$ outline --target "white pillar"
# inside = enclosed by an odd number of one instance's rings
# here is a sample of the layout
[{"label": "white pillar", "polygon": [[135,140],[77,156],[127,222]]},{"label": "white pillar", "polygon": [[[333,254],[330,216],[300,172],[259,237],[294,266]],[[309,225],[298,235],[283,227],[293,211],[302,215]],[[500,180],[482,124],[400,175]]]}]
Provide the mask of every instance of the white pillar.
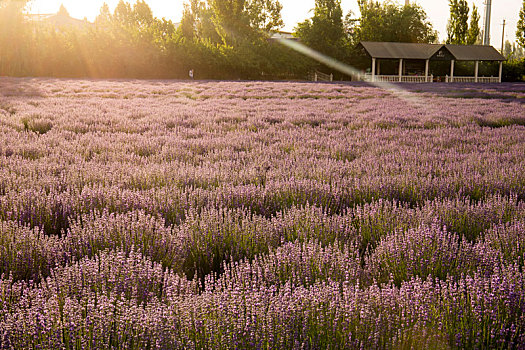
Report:
[{"label": "white pillar", "polygon": [[475,81],[477,84],[478,80],[479,64],[479,61],[475,61]]},{"label": "white pillar", "polygon": [[499,70],[499,83],[503,82],[502,81],[502,75],[503,61],[500,61]]},{"label": "white pillar", "polygon": [[426,60],[425,69],[425,82],[428,82],[429,66],[429,59]]},{"label": "white pillar", "polygon": [[402,82],[403,68],[403,59],[400,59],[399,62],[399,67],[398,72],[399,78],[399,82]]},{"label": "white pillar", "polygon": [[375,82],[375,78],[376,62],[376,58],[372,58],[372,82]]},{"label": "white pillar", "polygon": [[451,67],[450,82],[453,82],[454,80],[454,72],[455,60],[451,60]]}]

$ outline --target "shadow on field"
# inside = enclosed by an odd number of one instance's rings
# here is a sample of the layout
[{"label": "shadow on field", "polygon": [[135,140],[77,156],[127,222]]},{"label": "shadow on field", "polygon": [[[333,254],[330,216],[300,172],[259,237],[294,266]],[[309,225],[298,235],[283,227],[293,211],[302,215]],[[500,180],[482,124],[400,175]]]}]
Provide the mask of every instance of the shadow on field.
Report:
[{"label": "shadow on field", "polygon": [[521,104],[525,104],[525,84],[519,83],[486,84],[436,83],[420,85],[422,84],[404,84],[399,84],[407,91],[415,93],[426,93],[448,98],[469,99],[477,99],[498,100],[502,102],[516,102]]},{"label": "shadow on field", "polygon": [[38,80],[31,78],[22,78],[0,77],[0,97],[43,97],[43,93],[38,87]]}]

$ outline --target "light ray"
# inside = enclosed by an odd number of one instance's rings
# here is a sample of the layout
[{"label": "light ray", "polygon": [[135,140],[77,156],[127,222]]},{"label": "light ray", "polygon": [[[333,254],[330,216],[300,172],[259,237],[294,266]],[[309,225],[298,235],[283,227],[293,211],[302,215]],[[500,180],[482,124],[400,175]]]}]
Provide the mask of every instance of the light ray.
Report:
[{"label": "light ray", "polygon": [[[359,78],[363,75],[363,72],[347,64],[341,62],[331,57],[321,53],[294,40],[284,39],[277,39],[278,42],[294,50],[319,62],[342,73],[352,77]],[[413,93],[406,89],[404,89],[399,85],[387,82],[367,82],[369,84],[388,91],[399,98],[405,100],[416,107],[424,109],[428,109],[428,103],[424,98]]]}]

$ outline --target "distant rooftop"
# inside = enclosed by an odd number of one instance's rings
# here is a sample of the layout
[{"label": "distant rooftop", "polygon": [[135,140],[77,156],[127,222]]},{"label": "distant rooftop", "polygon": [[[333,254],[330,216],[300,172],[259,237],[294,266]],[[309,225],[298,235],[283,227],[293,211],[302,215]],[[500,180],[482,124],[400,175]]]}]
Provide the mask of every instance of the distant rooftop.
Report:
[{"label": "distant rooftop", "polygon": [[39,22],[48,23],[58,27],[64,26],[83,27],[87,25],[92,25],[92,23],[85,20],[77,19],[72,17],[68,14],[60,13],[61,12],[53,14],[25,14],[26,19]]}]

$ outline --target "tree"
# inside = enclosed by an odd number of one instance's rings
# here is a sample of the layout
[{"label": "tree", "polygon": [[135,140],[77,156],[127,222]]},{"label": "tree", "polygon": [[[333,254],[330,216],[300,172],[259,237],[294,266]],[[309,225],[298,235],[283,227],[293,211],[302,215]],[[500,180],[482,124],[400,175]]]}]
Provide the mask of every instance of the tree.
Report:
[{"label": "tree", "polygon": [[481,38],[480,35],[481,31],[479,26],[479,22],[480,16],[477,8],[474,3],[473,5],[471,17],[469,28],[468,30],[467,41],[466,43],[469,45],[473,45],[479,43]]},{"label": "tree", "polygon": [[345,29],[343,21],[343,14],[340,0],[315,0],[314,14],[312,18],[299,23],[295,29],[295,35],[306,45],[315,50],[333,57],[340,59],[344,56],[345,38]]},{"label": "tree", "polygon": [[510,61],[523,59],[525,57],[523,48],[518,45],[512,43],[508,40],[506,40],[505,43],[504,48],[503,55],[506,59]]},{"label": "tree", "polygon": [[246,0],[208,0],[213,13],[213,19],[216,29],[224,44],[232,45],[239,44],[242,39],[253,35],[249,23],[249,19],[246,9],[245,11]]},{"label": "tree", "polygon": [[179,26],[182,34],[184,37],[193,40],[196,35],[196,18],[198,9],[199,1],[197,0],[191,0],[190,4],[184,3],[183,15]]},{"label": "tree", "polygon": [[218,33],[213,20],[213,10],[204,1],[198,0],[190,0],[190,2],[184,4],[184,9],[182,19],[179,27],[182,35],[185,39],[206,41],[215,44],[222,43],[222,39]]},{"label": "tree", "polygon": [[525,0],[523,0],[522,8],[521,9],[519,13],[519,19],[517,24],[517,28],[516,35],[517,41],[522,48],[525,48]]},{"label": "tree", "polygon": [[63,4],[62,3],[57,14],[59,16],[65,17],[69,17],[70,16],[69,13]]},{"label": "tree", "polygon": [[17,0],[0,0],[0,76],[5,75],[21,75],[25,73],[25,66],[30,58],[27,53],[30,45],[27,45],[31,32],[25,23],[22,11],[27,1]]},{"label": "tree", "polygon": [[141,28],[148,27],[152,25],[154,21],[154,17],[151,9],[149,5],[143,0],[138,0],[135,4],[133,8],[133,15],[136,25]]},{"label": "tree", "polygon": [[238,44],[244,40],[252,41],[256,38],[278,28],[282,27],[283,23],[281,16],[282,5],[276,0],[208,0],[208,4],[213,14],[213,19],[217,32],[220,36],[224,44]]},{"label": "tree", "polygon": [[468,26],[468,21],[469,9],[468,4],[466,0],[449,0],[450,12],[450,16],[449,21],[447,27],[447,44],[466,44],[469,31]]},{"label": "tree", "polygon": [[409,42],[414,43],[431,43],[437,41],[437,35],[428,19],[424,10],[418,4],[412,4],[401,6],[391,2],[381,3],[374,1],[359,0],[358,3],[361,14],[359,21],[354,23],[355,27],[349,30],[355,34],[350,34],[353,38],[353,42],[366,41]]},{"label": "tree", "polygon": [[246,8],[248,12],[249,19],[251,27],[261,30],[267,33],[275,30],[281,28],[284,24],[281,16],[282,6],[279,1],[263,0],[250,0],[247,4]]},{"label": "tree", "polygon": [[502,53],[504,57],[508,59],[512,56],[513,52],[513,48],[511,42],[507,40],[505,42],[504,49],[503,53]]},{"label": "tree", "polygon": [[98,16],[96,17],[95,22],[98,25],[106,26],[110,24],[112,19],[112,16],[110,12],[109,7],[107,3],[103,3]]},{"label": "tree", "polygon": [[115,9],[114,12],[113,18],[114,18],[116,22],[122,25],[131,25],[133,22],[134,18],[133,11],[129,3],[125,2],[122,0],[120,0]]}]

